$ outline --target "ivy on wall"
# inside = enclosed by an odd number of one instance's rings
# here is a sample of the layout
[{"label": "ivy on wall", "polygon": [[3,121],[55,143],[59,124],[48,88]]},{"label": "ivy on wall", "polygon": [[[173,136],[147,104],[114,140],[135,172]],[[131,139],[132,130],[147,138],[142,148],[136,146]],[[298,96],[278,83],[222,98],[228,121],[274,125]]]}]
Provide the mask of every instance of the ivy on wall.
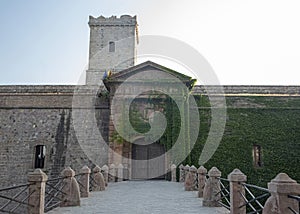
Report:
[{"label": "ivy on wall", "polygon": [[[214,155],[204,166],[209,169],[214,166],[218,167],[225,178],[233,169],[238,168],[248,176],[248,183],[264,186],[280,172],[285,172],[292,178],[300,181],[300,173],[297,166],[300,162],[300,134],[299,130],[300,126],[300,98],[266,97],[227,97],[226,99],[228,108],[227,113],[227,121],[224,135],[219,147]],[[198,97],[199,110],[201,119],[200,131],[197,143],[191,153],[192,164],[198,166],[198,159],[200,155],[209,130],[210,118],[210,110],[205,108],[207,105],[205,98]],[[253,160],[253,145],[260,145],[262,150],[262,167],[255,167]],[[246,106],[253,106],[250,108],[240,107],[235,103],[246,103]]]},{"label": "ivy on wall", "polygon": [[[300,160],[300,98],[295,97],[226,97],[227,107],[227,121],[224,134],[221,143],[214,155],[204,166],[208,169],[215,166],[221,170],[223,177],[226,177],[233,169],[238,168],[248,176],[248,183],[252,183],[260,186],[264,186],[280,172],[285,172],[292,178],[300,182],[300,174],[298,167]],[[165,96],[148,99],[143,105],[151,104],[153,109],[162,109],[167,121],[167,127],[159,142],[165,146],[168,151],[178,139],[180,130],[184,124],[185,127],[185,139],[181,139],[186,146],[184,152],[188,151],[189,142],[188,135],[190,127],[187,126],[188,121],[181,121],[180,110],[188,114],[186,106],[178,106],[169,96]],[[209,132],[211,117],[211,112],[208,97],[199,95],[195,97],[199,109],[200,121],[200,127],[197,141],[192,150],[192,151],[182,163],[192,165],[199,166],[198,161]],[[149,124],[142,114],[140,107],[140,103],[133,103],[130,112],[130,121],[132,126],[140,133],[146,133],[150,128]],[[262,167],[255,166],[253,158],[253,145],[261,145]]]}]

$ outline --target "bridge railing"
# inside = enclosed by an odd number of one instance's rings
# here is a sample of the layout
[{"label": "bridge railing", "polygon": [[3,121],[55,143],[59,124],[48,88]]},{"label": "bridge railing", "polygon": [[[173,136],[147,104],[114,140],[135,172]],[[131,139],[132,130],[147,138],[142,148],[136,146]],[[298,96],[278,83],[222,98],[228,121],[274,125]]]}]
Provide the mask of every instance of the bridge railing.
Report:
[{"label": "bridge railing", "polygon": [[225,208],[230,210],[230,181],[228,179],[220,178],[219,177],[220,191],[216,193],[216,195],[220,195],[220,198],[218,202],[221,206],[225,207]]},{"label": "bridge railing", "polygon": [[244,199],[245,203],[238,208],[246,207],[247,213],[262,213],[266,199],[270,196],[270,192],[268,189],[253,185],[244,183],[239,184],[242,185],[245,190],[245,194],[242,194],[241,192],[241,197]]},{"label": "bridge railing", "polygon": [[[198,197],[203,197],[203,206],[208,206],[215,207],[222,206],[230,210],[230,214],[267,214],[274,213],[299,214],[300,192],[300,184],[290,178],[287,174],[283,173],[278,174],[272,181],[268,183],[268,188],[265,188],[246,183],[248,177],[242,173],[239,169],[236,169],[228,175],[228,179],[222,178],[221,173],[216,167],[214,167],[208,171],[202,166],[197,169],[197,173],[195,175],[195,167],[179,165],[179,182],[184,182],[186,192],[187,191],[192,191],[196,189],[198,190]],[[193,183],[196,179],[196,184]]]},{"label": "bridge railing", "polygon": [[63,190],[65,183],[63,182],[64,178],[62,177],[58,178],[49,180],[46,181],[45,192],[45,198],[44,207],[44,211],[47,212],[61,205],[62,201],[62,195],[66,195],[66,194]]},{"label": "bridge railing", "polygon": [[0,212],[7,213],[19,213],[23,211],[25,209],[27,209],[27,206],[34,206],[28,202],[28,200],[30,196],[28,191],[31,184],[29,183],[25,183],[27,184],[23,184],[15,186],[8,187],[0,189],[0,202],[1,200]]},{"label": "bridge railing", "polygon": [[[108,168],[105,164],[102,169],[98,166],[95,166],[92,171],[85,165],[77,174],[69,167],[65,168],[62,172],[60,177],[49,179],[45,173],[41,169],[37,169],[33,172],[29,173],[28,178],[28,183],[15,186],[7,187],[0,189],[0,213],[5,213],[20,214],[29,213],[42,214],[51,210],[57,207],[72,206],[80,206],[80,197],[89,197],[90,191],[103,191],[107,185],[108,177]],[[120,176],[123,173],[118,172]]]}]

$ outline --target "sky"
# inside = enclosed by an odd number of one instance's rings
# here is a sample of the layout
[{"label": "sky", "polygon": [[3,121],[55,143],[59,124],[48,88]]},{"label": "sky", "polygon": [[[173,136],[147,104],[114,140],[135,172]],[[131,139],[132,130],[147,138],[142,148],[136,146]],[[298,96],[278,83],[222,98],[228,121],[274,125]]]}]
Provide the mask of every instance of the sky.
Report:
[{"label": "sky", "polygon": [[124,14],[137,15],[140,35],[159,35],[171,37],[183,41],[194,48],[203,55],[213,68],[221,84],[226,85],[300,85],[300,0],[163,0],[32,0],[0,0],[0,59],[1,85],[12,84],[77,84],[80,76],[87,68],[88,59],[89,37],[88,17],[92,14],[95,18],[101,15],[108,17],[112,15],[120,16]]}]

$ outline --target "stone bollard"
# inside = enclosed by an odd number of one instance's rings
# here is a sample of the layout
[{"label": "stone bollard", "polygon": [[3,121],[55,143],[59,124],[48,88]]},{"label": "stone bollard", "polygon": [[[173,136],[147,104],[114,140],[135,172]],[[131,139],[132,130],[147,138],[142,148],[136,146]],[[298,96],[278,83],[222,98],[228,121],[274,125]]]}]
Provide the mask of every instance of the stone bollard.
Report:
[{"label": "stone bollard", "polygon": [[300,193],[300,185],[296,181],[291,179],[288,175],[284,173],[280,173],[269,183],[268,184],[268,188],[271,193],[271,195],[267,200],[264,206],[263,213],[264,214],[278,214],[293,213],[289,210],[288,206],[289,207],[294,210],[297,211],[299,210],[299,203],[294,199],[288,197],[288,195],[299,195]]},{"label": "stone bollard", "polygon": [[62,194],[62,200],[61,207],[74,206],[80,206],[80,192],[78,183],[74,177],[75,176],[75,172],[69,167],[68,167],[62,171],[62,175],[64,178],[63,183],[63,187],[62,192],[66,193],[64,194]]},{"label": "stone bollard", "polygon": [[92,187],[93,192],[94,191],[104,191],[105,189],[105,180],[103,174],[101,173],[101,169],[100,167],[96,165],[94,169],[93,170],[93,177],[95,184],[96,185]]},{"label": "stone bollard", "polygon": [[123,176],[124,172],[123,174],[124,168],[122,164],[119,164],[117,168],[117,182],[119,182],[123,181]]},{"label": "stone bollard", "polygon": [[197,171],[198,177],[198,197],[201,198],[203,197],[203,192],[206,180],[207,169],[202,166],[200,166]]},{"label": "stone bollard", "polygon": [[196,191],[197,189],[197,182],[198,184],[197,179],[197,168],[193,165],[192,165],[189,170],[189,172],[193,173],[192,174],[193,180],[192,186],[193,184],[192,188],[192,191]]},{"label": "stone bollard", "polygon": [[33,214],[43,214],[44,212],[45,191],[45,184],[48,178],[46,174],[40,169],[35,169],[35,171],[31,173],[29,173],[28,178],[28,182],[30,183],[29,190],[29,194],[28,203],[32,205],[33,206],[28,206],[28,213]]},{"label": "stone bollard", "polygon": [[107,187],[108,183],[109,169],[107,165],[105,165],[102,167],[103,175],[105,180],[105,184]]},{"label": "stone bollard", "polygon": [[233,214],[239,213],[240,214],[246,214],[246,206],[241,207],[245,202],[244,197],[243,199],[242,195],[245,195],[245,189],[243,185],[241,185],[241,183],[245,183],[247,180],[247,176],[244,174],[238,169],[234,169],[228,176],[228,179],[230,183],[230,213]]},{"label": "stone bollard", "polygon": [[215,167],[213,167],[209,170],[208,175],[209,177],[207,181],[206,182],[203,192],[203,206],[208,207],[216,207],[220,206],[218,202],[219,201],[221,197],[220,194],[218,194],[220,190],[220,186],[219,179],[221,176],[221,172]]},{"label": "stone bollard", "polygon": [[176,166],[177,165],[173,164],[171,166],[171,180],[172,182],[176,182]]},{"label": "stone bollard", "polygon": [[179,182],[184,182],[185,179],[184,168],[183,164],[180,164],[179,168],[180,172],[179,178]]},{"label": "stone bollard", "polygon": [[113,164],[111,164],[109,168],[109,182],[115,182],[116,178],[116,166]]},{"label": "stone bollard", "polygon": [[186,178],[186,177],[189,171],[190,166],[187,164],[188,165],[184,166],[183,170],[184,168],[184,183]]},{"label": "stone bollard", "polygon": [[188,173],[187,173],[184,185],[185,187],[185,191],[192,191],[196,190],[196,174],[197,170],[195,166],[191,166]]},{"label": "stone bollard", "polygon": [[79,181],[81,185],[80,186],[80,191],[81,197],[89,197],[89,181],[91,170],[87,167],[89,166],[84,166],[80,171],[81,176],[80,177]]}]

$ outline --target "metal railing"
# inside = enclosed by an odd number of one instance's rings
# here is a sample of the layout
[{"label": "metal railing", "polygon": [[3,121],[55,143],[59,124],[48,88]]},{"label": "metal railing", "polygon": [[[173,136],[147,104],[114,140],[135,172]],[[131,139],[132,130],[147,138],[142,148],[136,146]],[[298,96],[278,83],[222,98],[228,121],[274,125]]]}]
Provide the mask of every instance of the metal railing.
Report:
[{"label": "metal railing", "polygon": [[85,174],[80,173],[78,175],[77,173],[74,177],[79,185],[80,193],[82,194],[84,186],[81,182],[80,179],[81,181],[81,176]]},{"label": "metal railing", "polygon": [[230,183],[228,179],[220,178],[219,177],[220,191],[215,195],[220,195],[220,198],[218,202],[219,204],[229,210],[230,210]]},{"label": "metal railing", "polygon": [[261,214],[263,210],[265,202],[270,195],[270,193],[268,189],[261,187],[249,184],[243,183],[239,183],[244,187],[245,191],[245,193],[244,195],[241,191],[240,193],[245,202],[244,204],[239,207],[241,208],[245,206],[246,206],[247,210],[247,214]]},{"label": "metal railing", "polygon": [[62,191],[65,185],[64,181],[63,183],[64,177],[58,177],[60,178],[51,179],[46,182],[45,195],[45,200],[44,211],[47,212],[59,206],[62,202],[62,195],[66,195],[67,194]]},{"label": "metal railing", "polygon": [[[290,195],[288,195],[288,198],[294,199],[298,201],[300,207],[300,196]],[[287,208],[291,211],[291,213],[295,214],[299,214],[300,212],[300,210],[297,211],[290,207]]]},{"label": "metal railing", "polygon": [[33,185],[33,183],[26,183],[28,184],[23,184],[15,186],[8,187],[0,189],[0,213],[5,213],[18,214],[26,212],[28,206],[34,206],[30,204],[29,204],[28,200],[30,196],[34,193],[34,191],[29,194],[29,189],[30,185]]},{"label": "metal railing", "polygon": [[92,173],[94,172],[90,173],[89,182],[89,190],[91,193],[96,186],[97,188],[97,184],[94,178],[94,173]]}]

